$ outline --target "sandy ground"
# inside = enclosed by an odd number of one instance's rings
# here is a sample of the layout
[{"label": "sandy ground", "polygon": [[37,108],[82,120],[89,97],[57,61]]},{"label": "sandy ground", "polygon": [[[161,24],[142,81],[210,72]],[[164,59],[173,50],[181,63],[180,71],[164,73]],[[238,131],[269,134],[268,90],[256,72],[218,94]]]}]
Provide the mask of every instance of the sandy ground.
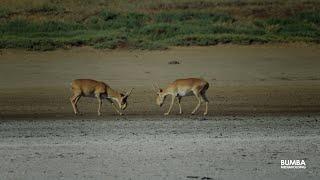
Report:
[{"label": "sandy ground", "polygon": [[[319,125],[320,99],[320,46],[294,45],[266,46],[226,46],[175,48],[167,51],[100,51],[88,48],[80,48],[47,52],[32,52],[17,50],[1,50],[0,57],[0,174],[3,179],[211,179],[319,179],[320,165],[319,153],[320,137]],[[208,117],[203,117],[201,112],[194,116],[189,115],[196,103],[192,96],[182,99],[183,115],[179,117],[176,104],[171,115],[165,118],[162,114],[168,109],[168,101],[162,109],[155,105],[155,97],[151,84],[157,81],[162,87],[175,79],[185,77],[203,77],[211,84],[207,94],[210,100]],[[117,116],[109,104],[104,103],[102,117],[97,117],[96,113],[97,103],[95,99],[86,98],[80,99],[79,108],[85,115],[74,117],[69,100],[71,94],[69,84],[75,78],[91,78],[104,81],[116,89],[121,90],[135,88],[124,116]],[[280,170],[280,159],[305,159],[307,164],[307,170]],[[181,63],[173,66],[167,63],[175,59]]]},{"label": "sandy ground", "polygon": [[[1,164],[0,169],[1,179],[211,179],[320,179],[320,158],[319,154],[320,142],[320,116],[314,116],[242,117],[222,116],[224,117],[210,117],[206,119],[200,117],[186,118],[172,118],[168,121],[161,118],[128,118],[122,117],[116,120],[110,116],[106,119],[60,120],[49,119],[40,121],[36,120],[12,120],[2,121],[0,125],[0,154]],[[303,159],[306,163],[306,169],[295,169],[288,170],[280,169],[280,163],[281,159]]]},{"label": "sandy ground", "polygon": [[[61,50],[50,52],[29,52],[17,50],[3,50],[0,59],[0,117],[4,119],[21,117],[44,118],[54,117],[59,118],[72,117],[72,110],[69,100],[71,94],[69,85],[72,80],[78,78],[91,78],[104,81],[116,89],[121,90],[136,88],[129,100],[130,105],[125,113],[129,115],[162,115],[168,106],[159,109],[155,104],[155,96],[151,84],[156,81],[163,87],[170,82],[178,78],[191,77],[204,77],[211,85],[208,91],[210,102],[209,115],[227,115],[244,114],[320,112],[320,46],[311,46],[295,45],[287,46],[279,45],[277,46],[222,46],[208,47],[176,48],[166,51],[127,51],[123,50],[109,51],[100,51],[88,48],[80,48],[69,50]],[[88,116],[96,117],[97,103],[95,99],[82,98],[79,103],[79,108]],[[182,100],[184,111],[188,115],[196,104],[195,97],[188,97]],[[109,116],[115,115],[110,105],[105,102],[104,115]],[[173,60],[177,60],[182,64],[172,65],[167,63]]]}]

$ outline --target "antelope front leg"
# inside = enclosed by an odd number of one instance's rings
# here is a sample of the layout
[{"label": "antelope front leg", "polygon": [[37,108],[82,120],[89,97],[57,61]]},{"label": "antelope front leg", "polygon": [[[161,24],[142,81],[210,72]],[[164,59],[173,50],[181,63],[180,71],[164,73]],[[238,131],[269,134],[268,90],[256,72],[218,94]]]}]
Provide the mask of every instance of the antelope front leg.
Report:
[{"label": "antelope front leg", "polygon": [[179,112],[179,114],[182,114],[182,110],[180,102],[181,102],[182,97],[180,96],[176,97],[178,98]]},{"label": "antelope front leg", "polygon": [[204,115],[207,115],[208,113],[208,102],[205,102],[205,107],[206,105]]},{"label": "antelope front leg", "polygon": [[74,96],[70,98],[71,103],[73,108],[74,114],[76,114],[76,116],[79,112],[77,107],[77,103],[81,96],[79,95],[74,95]]},{"label": "antelope front leg", "polygon": [[96,95],[98,102],[98,116],[101,116],[101,109],[102,101],[100,95],[101,94],[97,95]]},{"label": "antelope front leg", "polygon": [[172,100],[170,106],[168,110],[169,111],[163,114],[165,115],[169,115],[173,106],[175,98],[176,97],[172,96]]}]

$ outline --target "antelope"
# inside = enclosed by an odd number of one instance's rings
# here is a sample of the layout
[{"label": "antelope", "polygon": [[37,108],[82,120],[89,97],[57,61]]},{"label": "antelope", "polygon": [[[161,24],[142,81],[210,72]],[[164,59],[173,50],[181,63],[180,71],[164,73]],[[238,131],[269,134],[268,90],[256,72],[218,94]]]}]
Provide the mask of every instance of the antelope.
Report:
[{"label": "antelope", "polygon": [[158,105],[161,107],[163,104],[165,99],[169,94],[172,97],[170,106],[168,110],[164,115],[169,115],[173,106],[175,99],[176,98],[177,98],[179,107],[179,114],[182,114],[182,110],[180,104],[182,97],[187,96],[193,95],[197,98],[198,102],[197,106],[194,109],[191,114],[195,114],[199,108],[201,104],[201,102],[205,102],[205,110],[204,115],[207,115],[208,109],[208,99],[205,94],[207,90],[209,87],[209,83],[202,79],[196,78],[188,78],[186,79],[178,79],[168,85],[169,86],[165,89],[161,89],[157,84],[157,89],[154,84],[153,87],[157,94],[156,103]]},{"label": "antelope", "polygon": [[[128,92],[126,94],[120,93],[117,91],[111,88],[110,86],[103,82],[90,79],[77,79],[72,81],[71,86],[73,94],[73,95],[70,99],[75,115],[79,114],[78,107],[77,109],[77,104],[79,100],[82,96],[85,97],[92,97],[97,98],[98,102],[98,116],[101,116],[101,111],[102,99],[106,99],[110,102],[112,106],[119,115],[120,115],[124,114],[119,111],[121,110],[125,110],[127,106],[127,99],[130,95],[133,89],[133,88]],[[118,108],[114,105],[114,101],[117,103],[120,109],[118,111]]]}]

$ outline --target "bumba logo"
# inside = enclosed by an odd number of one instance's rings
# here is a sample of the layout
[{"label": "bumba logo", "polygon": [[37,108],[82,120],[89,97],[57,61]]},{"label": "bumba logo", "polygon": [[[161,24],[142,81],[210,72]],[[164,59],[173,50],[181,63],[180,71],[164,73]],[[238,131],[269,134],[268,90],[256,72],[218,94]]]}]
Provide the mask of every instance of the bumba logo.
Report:
[{"label": "bumba logo", "polygon": [[304,160],[281,160],[281,169],[306,169],[306,164]]}]

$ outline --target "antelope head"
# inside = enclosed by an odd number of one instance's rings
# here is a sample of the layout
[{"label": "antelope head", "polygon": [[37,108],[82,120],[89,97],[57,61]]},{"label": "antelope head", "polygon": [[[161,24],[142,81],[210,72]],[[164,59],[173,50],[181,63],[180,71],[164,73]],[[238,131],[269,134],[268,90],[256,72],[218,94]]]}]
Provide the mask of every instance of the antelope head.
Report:
[{"label": "antelope head", "polygon": [[130,91],[124,94],[122,93],[120,93],[120,99],[118,100],[118,104],[121,109],[124,110],[127,108],[127,103],[128,105],[127,100],[128,96],[129,97],[132,92],[134,88],[133,87]]},{"label": "antelope head", "polygon": [[156,87],[153,83],[153,88],[157,95],[156,100],[156,104],[160,106],[160,108],[163,104],[166,97],[166,95],[163,89],[161,89],[158,85],[157,83]]}]

